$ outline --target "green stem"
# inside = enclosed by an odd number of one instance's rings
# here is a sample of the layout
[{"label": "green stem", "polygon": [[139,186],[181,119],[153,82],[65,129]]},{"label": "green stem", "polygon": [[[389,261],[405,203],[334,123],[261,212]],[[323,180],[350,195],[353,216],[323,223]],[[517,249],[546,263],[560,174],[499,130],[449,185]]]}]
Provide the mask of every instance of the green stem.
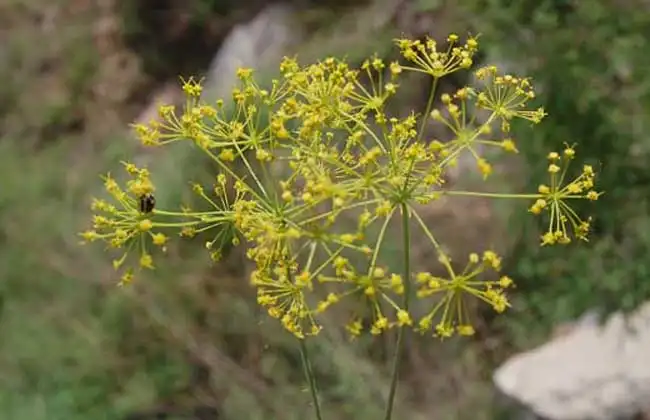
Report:
[{"label": "green stem", "polygon": [[[411,281],[410,276],[410,237],[409,214],[408,204],[404,203],[401,205],[402,215],[402,233],[404,253],[403,254],[404,261],[403,278],[404,282],[403,309],[408,312],[409,308],[410,286]],[[391,420],[393,411],[394,401],[396,393],[400,366],[403,356],[404,342],[404,338],[406,331],[406,326],[400,326],[398,332],[396,343],[396,347],[392,365],[392,374],[388,400],[386,407],[384,419]]]},{"label": "green stem", "polygon": [[305,339],[297,339],[300,343],[300,352],[305,376],[310,388],[311,396],[314,407],[316,418],[318,420],[323,420],[321,412],[318,398],[316,384],[316,380],[312,368],[308,353],[307,347],[305,343]]},{"label": "green stem", "polygon": [[437,87],[438,78],[434,78],[431,89],[430,90],[428,99],[424,114],[422,120],[419,132],[418,133],[417,141],[420,142],[424,134],[424,129],[426,125],[427,120],[429,117],[429,113],[431,112],[435,96],[436,87]]},{"label": "green stem", "polygon": [[545,196],[541,194],[521,194],[499,193],[476,192],[466,191],[457,191],[451,190],[449,191],[442,191],[442,194],[446,195],[465,196],[481,197],[498,198],[524,198],[528,199],[541,198]]}]

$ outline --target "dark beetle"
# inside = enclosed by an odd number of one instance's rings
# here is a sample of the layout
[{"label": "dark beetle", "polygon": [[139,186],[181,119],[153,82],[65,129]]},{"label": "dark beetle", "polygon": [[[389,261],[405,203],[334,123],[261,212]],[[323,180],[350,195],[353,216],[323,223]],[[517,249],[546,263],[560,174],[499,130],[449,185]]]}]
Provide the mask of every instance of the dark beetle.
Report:
[{"label": "dark beetle", "polygon": [[150,193],[147,193],[140,196],[139,201],[139,209],[141,213],[145,213],[146,214],[152,212],[155,206],[156,201],[154,196]]}]

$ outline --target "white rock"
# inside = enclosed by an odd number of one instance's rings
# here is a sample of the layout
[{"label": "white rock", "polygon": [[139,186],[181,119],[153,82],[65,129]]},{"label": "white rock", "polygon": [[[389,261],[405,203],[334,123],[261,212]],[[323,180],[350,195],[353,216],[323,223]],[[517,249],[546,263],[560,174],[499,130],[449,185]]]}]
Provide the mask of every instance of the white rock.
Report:
[{"label": "white rock", "polygon": [[526,406],[537,415],[553,420],[606,420],[632,417],[650,407],[650,303],[646,303],[625,320],[621,313],[614,314],[602,327],[594,322],[582,322],[566,335],[555,339],[540,347],[513,357],[505,363],[496,371],[493,379],[499,390],[509,397]]},{"label": "white rock", "polygon": [[206,78],[203,99],[207,101],[212,101],[220,98],[229,99],[230,91],[237,85],[236,70],[241,67],[248,67],[253,68],[257,71],[266,71],[280,61],[283,55],[302,38],[301,27],[296,24],[291,8],[285,5],[278,4],[267,7],[251,21],[234,27],[211,62]]}]

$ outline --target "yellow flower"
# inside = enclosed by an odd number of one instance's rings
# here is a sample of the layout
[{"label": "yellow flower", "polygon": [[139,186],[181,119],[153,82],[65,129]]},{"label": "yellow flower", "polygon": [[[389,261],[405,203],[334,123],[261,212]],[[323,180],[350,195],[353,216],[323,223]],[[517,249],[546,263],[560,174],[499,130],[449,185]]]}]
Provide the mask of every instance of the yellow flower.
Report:
[{"label": "yellow flower", "polygon": [[138,229],[143,232],[147,232],[151,230],[153,228],[153,224],[151,220],[147,219],[144,219],[140,221],[138,225]]},{"label": "yellow flower", "polygon": [[360,335],[362,331],[362,325],[360,321],[356,320],[352,322],[348,324],[347,324],[345,328],[352,337],[356,337]]},{"label": "yellow flower", "polygon": [[475,334],[475,330],[473,326],[471,325],[463,324],[465,325],[460,325],[457,327],[457,331],[459,335],[464,336],[472,336]]},{"label": "yellow flower", "polygon": [[187,95],[191,97],[198,97],[201,95],[202,89],[200,82],[196,81],[192,78],[186,80],[182,80],[183,84],[182,86],[183,92]]},{"label": "yellow flower", "polygon": [[402,57],[411,63],[418,69],[426,73],[435,78],[440,78],[463,69],[468,68],[473,64],[472,60],[477,48],[477,44],[476,39],[470,38],[466,44],[462,46],[457,45],[458,36],[453,34],[448,37],[449,47],[445,50],[438,50],[438,45],[432,38],[426,38],[423,43],[418,40],[398,39],[394,41],[400,49]]},{"label": "yellow flower", "polygon": [[155,245],[160,246],[164,246],[166,243],[168,239],[164,234],[160,233],[157,233],[152,235],[152,240],[154,244]]},{"label": "yellow flower", "polygon": [[502,312],[510,305],[503,290],[510,287],[514,284],[510,277],[502,276],[497,280],[480,281],[476,278],[488,269],[499,272],[501,260],[495,252],[489,250],[484,252],[481,261],[476,253],[470,253],[465,269],[459,274],[454,271],[451,266],[445,265],[449,278],[445,279],[436,279],[428,273],[416,273],[416,283],[418,287],[417,297],[424,298],[437,297],[432,309],[420,320],[416,328],[420,333],[427,333],[433,327],[433,319],[437,317],[438,321],[433,334],[441,338],[450,337],[455,332],[461,335],[472,335],[474,330],[470,322],[466,300],[471,297],[477,298],[479,301],[487,303],[497,312]]},{"label": "yellow flower", "polygon": [[594,201],[598,199],[601,194],[593,190],[595,173],[590,165],[584,165],[580,174],[567,182],[566,177],[570,162],[575,159],[575,149],[571,146],[567,146],[561,156],[558,152],[549,152],[548,159],[552,162],[547,169],[550,175],[550,186],[540,184],[538,191],[542,196],[530,207],[529,211],[536,215],[546,211],[550,214],[550,218],[547,231],[541,236],[541,245],[567,244],[571,242],[571,236],[583,240],[587,240],[590,223],[589,219],[584,221],[569,205],[569,200],[584,199]]},{"label": "yellow flower", "polygon": [[134,278],[134,274],[131,270],[127,270],[121,277],[120,282],[117,284],[120,286],[124,286],[128,285],[132,282]]},{"label": "yellow flower", "polygon": [[397,314],[398,324],[399,326],[412,325],[412,320],[408,312],[403,310],[399,310]]},{"label": "yellow flower", "polygon": [[149,269],[153,269],[154,268],[153,263],[153,259],[151,255],[147,254],[143,254],[140,258],[140,259],[139,263],[141,267]]},{"label": "yellow flower", "polygon": [[482,159],[478,159],[477,161],[477,165],[480,171],[484,178],[487,178],[492,172],[492,167],[486,160]]},{"label": "yellow flower", "polygon": [[[261,87],[253,69],[237,68],[238,84],[228,97],[211,104],[201,103],[202,83],[193,79],[181,80],[186,102],[180,110],[169,104],[158,107],[160,121],[132,126],[142,144],[161,145],[186,139],[207,156],[216,170],[214,185],[193,184],[192,189],[209,208],[201,211],[183,207],[179,212],[162,209],[163,198],[154,210],[154,185],[148,171],[132,163],[123,163],[128,180],[123,186],[109,175],[104,178],[104,186],[111,199],[92,200],[92,225],[80,235],[85,242],[99,241],[121,253],[113,262],[116,269],[123,270],[121,284],[130,283],[136,270],[154,269],[155,249],[165,250],[169,238],[158,229],[173,230],[186,238],[205,235],[206,251],[213,262],[221,259],[223,248],[246,243],[245,255],[256,266],[249,280],[257,291],[257,303],[299,340],[322,330],[318,317],[347,297],[359,298],[371,308],[369,314],[354,314],[346,329],[354,337],[366,330],[373,335],[408,326],[439,337],[474,334],[468,300],[474,299],[502,312],[510,306],[505,291],[514,285],[511,278],[493,273],[501,270],[502,260],[495,252],[471,253],[462,272],[455,266],[417,211],[419,206],[453,195],[473,195],[466,191],[450,191],[445,184],[451,168],[461,169],[461,154],[471,155],[484,179],[496,169],[479,153],[486,144],[508,152],[518,152],[514,139],[499,137],[498,128],[507,133],[515,117],[538,123],[546,115],[543,109],[528,107],[536,94],[529,79],[509,74],[500,74],[493,65],[477,69],[478,86],[463,86],[451,93],[433,92],[427,106],[398,118],[392,114],[390,101],[400,88],[398,77],[405,72],[423,73],[435,80],[473,66],[479,44],[475,36],[464,41],[453,33],[441,44],[430,38],[395,40],[402,62],[387,62],[373,54],[357,68],[333,56],[305,66],[286,56],[280,64],[280,77]],[[598,200],[592,167],[584,166],[580,176],[566,180],[568,162],[576,157],[574,147],[567,145],[561,153],[551,153],[547,162],[550,181],[539,186],[538,193],[523,195],[533,201],[528,211],[538,215],[550,214],[549,228],[542,236],[543,244],[566,244],[575,237],[585,239],[592,219],[582,220],[567,204],[570,199]],[[393,241],[391,225],[399,218],[420,224],[447,274],[435,276],[429,272],[393,274],[386,264],[387,244]],[[448,142],[425,138],[429,119],[452,133]],[[428,311],[416,320],[408,309],[411,295],[427,301]],[[486,122],[477,124],[476,109],[489,111]],[[482,197],[516,196],[516,194],[476,193]]]},{"label": "yellow flower", "polygon": [[390,70],[392,75],[394,76],[399,75],[402,71],[402,67],[396,62],[392,62],[390,65]]},{"label": "yellow flower", "polygon": [[511,75],[498,75],[496,67],[492,66],[488,66],[477,71],[477,78],[482,82],[484,89],[476,90],[477,106],[492,112],[494,116],[500,119],[502,123],[502,131],[509,132],[509,121],[513,118],[520,118],[528,120],[534,123],[539,123],[547,115],[542,107],[535,110],[529,110],[525,108],[529,101],[535,98],[535,93],[529,80],[525,78],[518,78]]},{"label": "yellow flower", "polygon": [[501,142],[503,149],[509,152],[513,152],[517,153],[518,151],[516,147],[515,142],[511,139],[506,139]]}]

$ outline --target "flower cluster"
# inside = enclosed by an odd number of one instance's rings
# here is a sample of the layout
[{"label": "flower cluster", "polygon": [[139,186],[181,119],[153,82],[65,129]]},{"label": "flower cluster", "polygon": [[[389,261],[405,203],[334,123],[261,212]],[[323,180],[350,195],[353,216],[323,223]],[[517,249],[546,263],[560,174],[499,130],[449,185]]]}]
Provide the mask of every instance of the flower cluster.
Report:
[{"label": "flower cluster", "polygon": [[[80,235],[88,242],[103,241],[111,248],[123,250],[121,257],[113,261],[114,268],[119,269],[124,265],[127,258],[131,253],[139,253],[139,259],[138,264],[140,268],[153,269],[153,259],[149,251],[149,244],[164,249],[168,239],[166,235],[155,231],[150,215],[153,205],[148,205],[148,200],[153,199],[154,188],[147,170],[137,168],[134,164],[124,163],[125,170],[131,179],[126,183],[126,189],[122,188],[115,179],[108,175],[104,177],[104,185],[107,192],[113,198],[112,203],[99,199],[94,199],[91,206],[94,212],[92,229],[85,231]],[[129,267],[122,273],[121,284],[129,283],[133,278],[133,267]]]},{"label": "flower cluster", "polygon": [[[444,295],[425,316],[420,319],[418,326],[419,332],[427,332],[433,327],[436,335],[442,338],[449,337],[455,332],[461,335],[473,335],[474,331],[465,301],[466,297],[473,297],[490,305],[496,312],[500,313],[510,306],[504,291],[513,285],[512,279],[507,276],[501,276],[496,280],[483,281],[477,278],[487,269],[491,270],[497,273],[501,270],[501,259],[494,251],[485,251],[481,257],[476,252],[469,255],[468,262],[461,274],[455,274],[450,259],[442,253],[439,259],[447,271],[449,278],[443,278],[437,277],[428,272],[422,272],[415,275],[418,286],[417,296],[422,298],[433,296]],[[433,321],[440,313],[439,320],[434,326]]]},{"label": "flower cluster", "polygon": [[538,190],[540,196],[529,209],[531,213],[538,215],[544,212],[550,214],[548,228],[542,237],[542,245],[567,244],[571,242],[571,236],[586,241],[590,227],[591,217],[584,220],[568,205],[568,200],[585,199],[596,202],[601,194],[594,190],[594,180],[595,174],[592,165],[583,165],[581,173],[574,179],[567,181],[567,176],[571,161],[575,159],[575,151],[573,147],[567,145],[562,154],[551,152],[548,156],[549,163],[548,170],[550,177],[549,185],[543,184],[539,185]]},{"label": "flower cluster", "polygon": [[[517,118],[539,123],[545,115],[544,110],[526,108],[535,95],[530,79],[500,74],[493,65],[476,70],[479,85],[436,97],[435,87],[440,78],[472,67],[479,40],[471,37],[461,44],[457,35],[450,35],[442,49],[434,40],[396,40],[404,62],[387,62],[374,55],[356,67],[332,57],[310,65],[300,65],[295,58],[285,58],[280,65],[280,77],[264,88],[257,83],[251,68],[237,71],[239,82],[228,101],[202,102],[200,82],[191,79],[182,82],[187,101],[181,110],[165,104],[159,108],[160,121],[134,127],[143,145],[159,146],[175,142],[189,142],[202,151],[219,168],[211,187],[195,184],[192,189],[211,208],[205,212],[186,209],[176,212],[154,208],[153,189],[147,170],[124,164],[130,178],[124,191],[113,178],[106,177],[106,189],[114,202],[95,200],[93,229],[81,234],[86,241],[102,240],[111,247],[125,250],[114,266],[121,269],[130,254],[138,253],[140,268],[153,268],[152,247],[165,248],[168,236],[161,232],[173,229],[188,237],[204,231],[216,232],[206,246],[212,258],[217,259],[225,245],[244,243],[255,268],[250,279],[257,292],[257,302],[299,339],[320,332],[319,316],[346,299],[367,305],[368,313],[354,315],[346,329],[354,336],[366,331],[377,335],[391,328],[411,328],[441,337],[474,333],[466,303],[471,296],[501,312],[509,306],[505,292],[514,282],[507,276],[484,280],[485,270],[500,272],[501,260],[493,251],[470,255],[468,264],[459,275],[416,207],[453,192],[444,185],[445,174],[464,152],[472,155],[480,172],[487,178],[493,169],[482,153],[484,145],[516,153],[516,142],[508,136],[510,121]],[[562,155],[550,154],[550,186],[541,185],[538,194],[516,196],[538,199],[530,210],[533,214],[550,213],[549,231],[544,235],[543,244],[566,243],[571,235],[585,239],[590,219],[583,220],[567,205],[569,199],[598,199],[593,189],[593,170],[586,165],[581,175],[569,183],[564,182],[567,164],[574,156],[573,148],[567,148]],[[402,247],[408,251],[410,222],[423,231],[447,275],[441,278],[429,272],[411,273],[407,251],[404,272],[393,272],[380,258],[390,224],[400,220],[403,227]],[[393,116],[385,107],[398,90],[403,72],[427,73],[436,83],[424,112]],[[425,122],[433,121],[449,129],[450,141],[425,140]],[[430,302],[430,311],[417,315],[408,303],[412,297]],[[130,282],[135,270],[127,268],[121,281]],[[478,123],[477,112],[489,114]],[[501,126],[500,134],[494,134],[494,126]],[[506,194],[491,194],[495,197],[514,197]]]}]

